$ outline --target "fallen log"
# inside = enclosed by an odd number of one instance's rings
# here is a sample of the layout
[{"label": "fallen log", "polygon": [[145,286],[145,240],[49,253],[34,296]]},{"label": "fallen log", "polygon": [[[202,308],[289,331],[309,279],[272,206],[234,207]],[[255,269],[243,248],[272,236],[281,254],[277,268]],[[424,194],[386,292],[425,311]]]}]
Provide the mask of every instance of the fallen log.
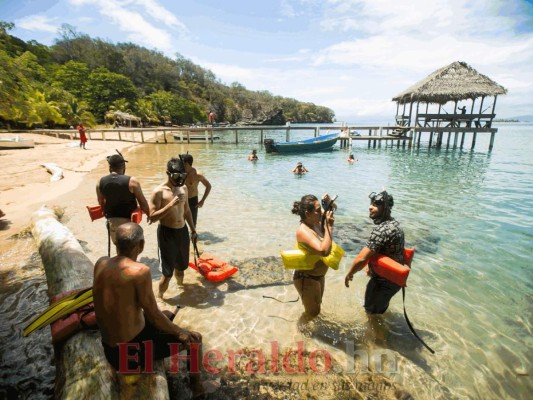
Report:
[{"label": "fallen log", "polygon": [[[103,349],[99,332],[81,331],[70,338],[60,347],[55,348],[56,362],[55,399],[119,399],[129,398],[166,400],[169,396],[163,361],[154,362],[154,374],[142,374],[125,377],[115,372],[106,360]],[[46,273],[49,298],[66,291],[92,286],[93,274],[93,264],[84,253],[82,247],[72,233],[58,221],[53,211],[44,206],[32,215],[32,234],[37,244]]]}]

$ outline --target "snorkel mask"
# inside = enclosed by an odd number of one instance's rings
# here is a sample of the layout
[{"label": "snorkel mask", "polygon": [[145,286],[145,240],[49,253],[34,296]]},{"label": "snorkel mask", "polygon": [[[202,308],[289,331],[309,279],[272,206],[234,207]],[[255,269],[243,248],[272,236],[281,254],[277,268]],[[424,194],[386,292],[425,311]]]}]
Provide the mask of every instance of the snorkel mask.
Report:
[{"label": "snorkel mask", "polygon": [[394,205],[394,201],[392,195],[388,194],[387,191],[383,191],[379,193],[374,192],[370,193],[369,197],[371,204],[382,207],[382,211],[377,217],[373,218],[374,224],[379,224],[391,218],[391,209]]},{"label": "snorkel mask", "polygon": [[172,185],[176,187],[180,187],[184,185],[187,174],[184,167],[184,163],[180,154],[179,161],[173,165],[167,170],[167,174]]}]

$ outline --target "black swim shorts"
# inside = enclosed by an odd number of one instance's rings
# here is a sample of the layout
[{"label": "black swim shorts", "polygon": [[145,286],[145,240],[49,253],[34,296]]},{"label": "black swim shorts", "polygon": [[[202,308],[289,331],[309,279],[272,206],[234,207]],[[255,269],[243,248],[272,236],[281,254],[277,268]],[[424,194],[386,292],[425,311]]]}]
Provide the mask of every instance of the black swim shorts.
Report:
[{"label": "black swim shorts", "polygon": [[197,220],[198,210],[197,206],[199,202],[198,200],[198,196],[195,196],[188,199],[188,203],[192,216],[193,222],[196,229]]},{"label": "black swim shorts", "polygon": [[365,293],[365,300],[364,307],[367,313],[374,314],[383,314],[388,308],[390,300],[402,287],[384,278],[378,276],[374,276],[368,282]]},{"label": "black swim shorts", "polygon": [[189,262],[190,240],[187,224],[178,229],[170,228],[159,224],[157,234],[159,251],[160,267],[162,274],[166,277],[172,277],[174,269],[181,271],[187,270]]},{"label": "black swim shorts", "polygon": [[[126,343],[133,345],[121,347],[117,346],[112,347],[102,342],[106,358],[113,368],[117,371],[124,373],[139,370],[144,370],[146,365],[153,365],[153,361],[162,359],[170,356],[171,350],[170,344],[175,343],[179,343],[174,335],[162,332],[150,324],[148,320],[145,320],[145,326],[141,332],[134,338]],[[148,340],[152,345],[152,351],[147,351],[145,345]],[[120,365],[120,361],[121,351],[128,353],[122,355],[123,365]],[[146,363],[146,356],[152,356],[152,362]],[[180,344],[178,348],[180,351],[182,349]],[[124,364],[127,359],[127,366]]]}]

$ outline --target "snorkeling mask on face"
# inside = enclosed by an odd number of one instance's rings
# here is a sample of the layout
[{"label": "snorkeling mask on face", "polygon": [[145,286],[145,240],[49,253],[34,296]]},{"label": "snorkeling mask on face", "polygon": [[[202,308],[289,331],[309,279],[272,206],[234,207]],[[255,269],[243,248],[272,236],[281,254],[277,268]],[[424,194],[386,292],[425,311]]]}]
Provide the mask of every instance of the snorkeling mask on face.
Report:
[{"label": "snorkeling mask on face", "polygon": [[394,205],[394,201],[392,195],[388,194],[387,191],[383,191],[379,193],[374,192],[370,193],[369,197],[371,204],[382,207],[382,211],[377,217],[373,218],[374,224],[378,224],[391,218],[391,209]]},{"label": "snorkeling mask on face", "polygon": [[185,181],[186,178],[188,174],[185,172],[184,163],[182,159],[182,156],[180,154],[179,159],[180,157],[179,162],[178,164],[173,166],[170,170],[167,171],[167,174],[172,185],[176,187],[180,187],[184,185]]},{"label": "snorkeling mask on face", "polygon": [[173,186],[180,187],[184,185],[186,177],[187,177],[187,173],[179,172],[175,172],[167,171],[167,173],[171,182]]}]

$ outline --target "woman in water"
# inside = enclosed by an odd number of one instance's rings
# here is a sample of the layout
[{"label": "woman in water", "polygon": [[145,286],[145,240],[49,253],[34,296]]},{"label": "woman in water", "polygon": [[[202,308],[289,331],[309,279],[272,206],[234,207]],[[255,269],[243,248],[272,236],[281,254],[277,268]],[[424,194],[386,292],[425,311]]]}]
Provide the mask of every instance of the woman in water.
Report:
[{"label": "woman in water", "polygon": [[[319,201],[316,196],[310,194],[302,197],[300,201],[294,202],[293,206],[292,213],[300,216],[300,224],[296,232],[296,236],[298,248],[304,252],[312,264],[305,270],[296,270],[293,279],[294,285],[302,300],[306,314],[310,317],[315,317],[320,313],[323,294],[325,286],[325,274],[327,273],[328,267],[321,258],[313,257],[311,256],[325,257],[330,254],[332,247],[332,234],[334,222],[333,211],[327,211],[325,218],[325,222],[322,226],[322,219],[323,211]],[[323,204],[328,204],[331,200],[327,194],[322,197]]]}]

